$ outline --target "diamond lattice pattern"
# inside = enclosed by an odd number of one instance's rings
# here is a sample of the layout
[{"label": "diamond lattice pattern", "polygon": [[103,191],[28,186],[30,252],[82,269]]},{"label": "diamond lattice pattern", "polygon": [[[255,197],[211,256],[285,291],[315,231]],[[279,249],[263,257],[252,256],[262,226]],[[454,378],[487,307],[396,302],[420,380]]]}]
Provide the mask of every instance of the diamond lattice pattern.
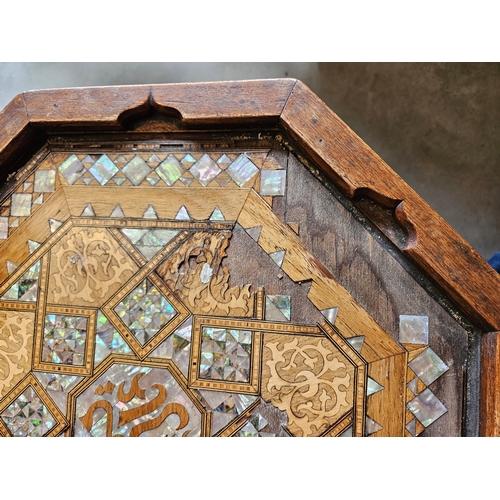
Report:
[{"label": "diamond lattice pattern", "polygon": [[173,306],[147,278],[146,278],[126,297],[113,309],[140,343],[144,345],[160,331],[177,313]]},{"label": "diamond lattice pattern", "polygon": [[200,377],[215,380],[221,380],[243,382],[249,382],[250,366],[250,361],[252,346],[252,332],[245,330],[234,330],[219,328],[204,327],[202,333],[202,343],[201,356]]}]

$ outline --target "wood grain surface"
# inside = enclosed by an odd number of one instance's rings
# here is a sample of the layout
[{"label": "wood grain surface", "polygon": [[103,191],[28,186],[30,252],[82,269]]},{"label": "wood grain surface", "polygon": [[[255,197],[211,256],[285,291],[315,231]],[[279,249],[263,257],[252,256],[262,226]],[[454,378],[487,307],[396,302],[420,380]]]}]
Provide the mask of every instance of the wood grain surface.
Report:
[{"label": "wood grain surface", "polygon": [[186,125],[207,125],[236,123],[241,124],[256,123],[276,123],[296,82],[294,79],[270,79],[266,80],[219,82],[196,84],[178,84],[154,86],[152,92],[152,101],[154,105],[160,112],[171,109],[177,110]]},{"label": "wood grain surface", "polygon": [[185,124],[192,125],[225,124],[230,123],[277,122],[288,97],[296,81],[292,79],[264,80],[205,83],[100,87],[58,89],[24,92],[24,97],[30,123],[40,125],[101,126],[120,128],[123,122],[132,116],[139,117],[155,110],[162,114],[179,117]]},{"label": "wood grain surface", "polygon": [[[364,224],[304,167],[292,153],[287,163],[288,189],[285,212],[287,221],[292,220],[300,224],[300,241],[331,273],[348,292],[396,342],[399,338],[399,315],[424,315],[429,317],[429,343],[450,368],[446,375],[434,382],[431,387],[449,411],[425,431],[425,435],[439,435],[456,436],[461,435],[463,404],[461,396],[464,382],[464,368],[467,362],[468,332],[457,320],[453,311],[448,312],[422,285],[418,275],[412,276],[395,256],[388,251],[375,233],[368,231]],[[366,357],[366,347],[362,346],[361,354]]]},{"label": "wood grain surface", "polygon": [[500,332],[492,332],[484,335],[482,339],[481,374],[481,389],[480,432],[481,436],[486,436],[491,437],[496,436],[500,436],[500,340]]},{"label": "wood grain surface", "polygon": [[0,165],[4,158],[4,157],[22,143],[22,137],[29,125],[29,120],[22,95],[17,95],[0,113]]},{"label": "wood grain surface", "polygon": [[302,83],[298,82],[294,88],[281,116],[281,125],[318,166],[331,182],[350,198],[360,195],[368,196],[384,206],[396,208],[396,217],[409,235],[404,252],[436,281],[464,310],[467,314],[487,330],[500,330],[500,277],[469,244],[437,214],[370,148],[332,111]]},{"label": "wood grain surface", "polygon": [[39,126],[51,126],[62,125],[75,127],[84,125],[94,127],[106,126],[116,128],[121,128],[120,122],[133,111],[137,115],[144,114],[149,108],[149,101],[151,93],[151,86],[123,86],[56,89],[33,91],[28,91],[23,94],[30,123]]},{"label": "wood grain surface", "polygon": [[[217,204],[228,221],[238,221],[234,230],[234,254],[229,254],[225,262],[235,269],[227,285],[262,287],[261,295],[284,294],[292,298],[291,322],[312,324],[318,321],[318,310],[340,307],[335,325],[344,337],[366,336],[360,354],[372,366],[367,374],[386,387],[367,399],[367,414],[379,423],[388,405],[392,407],[400,396],[404,399],[404,350],[398,343],[398,317],[403,314],[426,315],[429,319],[429,343],[450,369],[429,387],[447,407],[447,413],[422,433],[426,435],[460,435],[465,410],[463,396],[467,369],[470,377],[479,377],[470,363],[473,335],[500,330],[500,276],[329,108],[303,84],[292,79],[267,80],[47,90],[28,92],[16,97],[0,114],[0,180],[17,170],[18,177],[3,185],[5,194],[15,182],[32,182],[30,167],[20,169],[48,138],[72,128],[112,142],[118,131],[131,145],[136,138],[167,131],[155,122],[161,114],[177,126],[167,132],[186,131],[203,139],[201,130],[230,131],[266,131],[267,145],[277,133],[274,149],[259,160],[259,169],[287,169],[286,196],[259,196],[259,180],[243,189],[132,187],[134,195],[123,197],[123,192],[110,186],[61,186],[62,176],[58,179],[55,193],[46,195],[43,204],[32,205],[33,213],[9,229],[9,240],[0,243],[0,280],[3,291],[22,275],[20,268],[7,278],[7,260],[24,266],[46,253],[55,242],[48,221],[49,217],[63,223],[70,217],[79,217],[90,202],[97,217],[108,217],[119,203],[126,216],[141,219],[149,204],[153,204],[158,217],[172,219],[183,204],[193,219],[206,220]],[[500,435],[499,356],[498,333],[488,333],[482,338],[481,434]],[[407,415],[398,411],[380,434],[403,435]],[[254,272],[240,263],[253,249],[266,264]],[[59,153],[52,152],[37,169],[57,169]],[[276,266],[267,254],[285,250],[282,266]],[[32,311],[31,304],[6,304],[8,310]],[[262,225],[257,244],[245,230]],[[43,246],[30,257],[27,240],[39,242]],[[133,120],[151,121],[151,127],[130,128]],[[389,370],[398,380],[380,381]],[[292,152],[297,154],[317,175],[313,176]],[[49,302],[58,303],[58,293],[51,292]],[[320,432],[338,434],[338,429],[326,428]],[[363,222],[359,209],[372,224]],[[317,178],[326,178],[328,189]],[[260,307],[259,316],[265,315],[265,308]],[[16,193],[25,192],[19,183]],[[249,314],[256,310],[252,301]]]}]

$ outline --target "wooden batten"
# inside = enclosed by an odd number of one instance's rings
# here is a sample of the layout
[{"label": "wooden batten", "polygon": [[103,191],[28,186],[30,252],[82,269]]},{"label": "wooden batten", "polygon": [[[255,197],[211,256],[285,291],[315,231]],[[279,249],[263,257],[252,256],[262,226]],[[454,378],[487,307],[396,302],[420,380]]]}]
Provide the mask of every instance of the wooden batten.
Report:
[{"label": "wooden batten", "polygon": [[296,80],[292,79],[271,79],[267,80],[239,81],[225,82],[161,85],[154,86],[152,92],[152,100],[156,109],[160,111],[177,110],[186,125],[213,125],[273,122],[277,124],[279,118]]},{"label": "wooden batten", "polygon": [[[404,436],[404,429],[405,407],[403,403],[406,391],[405,384],[405,374],[407,359],[407,353],[400,353],[400,354],[371,363],[368,368],[368,376],[384,387],[383,389],[367,397],[366,415],[379,424],[383,422],[381,430],[373,434],[380,437],[397,436]],[[388,413],[388,408],[392,409]]]},{"label": "wooden batten", "polygon": [[481,354],[481,394],[480,417],[480,434],[483,436],[493,437],[500,436],[500,332],[492,332],[484,335],[482,339]]},{"label": "wooden batten", "polygon": [[120,122],[126,112],[135,111],[137,115],[149,110],[150,86],[130,86],[75,88],[32,91],[23,94],[30,123],[39,126],[80,126],[121,128]]},{"label": "wooden batten", "polygon": [[178,209],[172,208],[185,206],[191,217],[196,220],[207,220],[217,205],[227,220],[235,221],[249,193],[249,189],[221,190],[206,188],[161,188],[153,189],[136,187],[124,198],[123,189],[115,187],[91,187],[65,186],[64,188],[71,216],[79,216],[87,204],[91,203],[97,216],[104,217],[109,217],[114,208],[119,204],[127,217],[141,218],[149,205],[153,206],[159,218],[168,219],[174,219]]},{"label": "wooden batten", "polygon": [[292,79],[266,80],[181,84],[75,88],[46,90],[25,92],[24,97],[29,121],[34,124],[47,126],[68,125],[75,126],[120,127],[123,119],[134,114],[138,116],[146,114],[154,109],[161,114],[178,117],[187,125],[216,125],[240,123],[271,122],[277,123],[287,99],[297,80]]}]

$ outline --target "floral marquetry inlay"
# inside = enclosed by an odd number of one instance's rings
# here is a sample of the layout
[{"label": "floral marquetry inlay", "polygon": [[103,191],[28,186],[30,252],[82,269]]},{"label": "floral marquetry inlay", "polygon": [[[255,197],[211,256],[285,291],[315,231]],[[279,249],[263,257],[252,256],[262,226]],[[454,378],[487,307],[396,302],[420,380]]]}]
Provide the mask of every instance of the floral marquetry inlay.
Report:
[{"label": "floral marquetry inlay", "polygon": [[[133,150],[117,146],[52,151],[26,168],[26,174],[0,204],[0,436],[314,436],[417,435],[448,411],[433,392],[435,382],[449,367],[428,345],[427,316],[402,317],[400,344],[381,328],[301,242],[298,223],[286,220],[290,175],[285,157],[267,148],[162,148],[138,141]],[[389,420],[394,407],[399,411],[396,423]]]},{"label": "floral marquetry inlay", "polygon": [[6,394],[7,390],[12,387],[30,371],[31,365],[35,312],[7,311],[0,311],[0,397]]},{"label": "floral marquetry inlay", "polygon": [[353,407],[354,367],[345,355],[325,338],[265,334],[264,339],[263,368],[263,398],[282,410],[287,411],[289,419],[289,428],[295,435],[306,436],[319,436]]},{"label": "floral marquetry inlay", "polygon": [[133,275],[137,268],[133,261],[105,229],[81,228],[72,228],[51,250],[51,271],[48,290],[48,303],[64,303],[82,305],[101,305],[127,280]]}]

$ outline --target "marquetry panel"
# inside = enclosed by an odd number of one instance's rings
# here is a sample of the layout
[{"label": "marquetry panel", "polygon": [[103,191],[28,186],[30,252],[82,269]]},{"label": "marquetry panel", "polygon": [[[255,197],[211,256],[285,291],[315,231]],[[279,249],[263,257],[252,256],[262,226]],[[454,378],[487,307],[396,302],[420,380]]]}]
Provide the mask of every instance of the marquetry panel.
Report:
[{"label": "marquetry panel", "polygon": [[[0,435],[135,436],[232,436],[236,437],[297,436],[417,436],[448,412],[436,393],[436,381],[450,369],[433,337],[432,322],[424,307],[392,314],[399,325],[398,336],[388,330],[330,262],[327,266],[316,256],[307,225],[309,207],[303,220],[298,216],[290,183],[295,182],[297,159],[269,139],[260,147],[228,146],[220,149],[201,145],[177,148],[137,141],[133,149],[110,141],[106,147],[76,147],[49,151],[27,167],[25,174],[0,203]],[[21,414],[25,406],[41,417],[30,419]],[[369,283],[371,294],[379,291]]]}]

